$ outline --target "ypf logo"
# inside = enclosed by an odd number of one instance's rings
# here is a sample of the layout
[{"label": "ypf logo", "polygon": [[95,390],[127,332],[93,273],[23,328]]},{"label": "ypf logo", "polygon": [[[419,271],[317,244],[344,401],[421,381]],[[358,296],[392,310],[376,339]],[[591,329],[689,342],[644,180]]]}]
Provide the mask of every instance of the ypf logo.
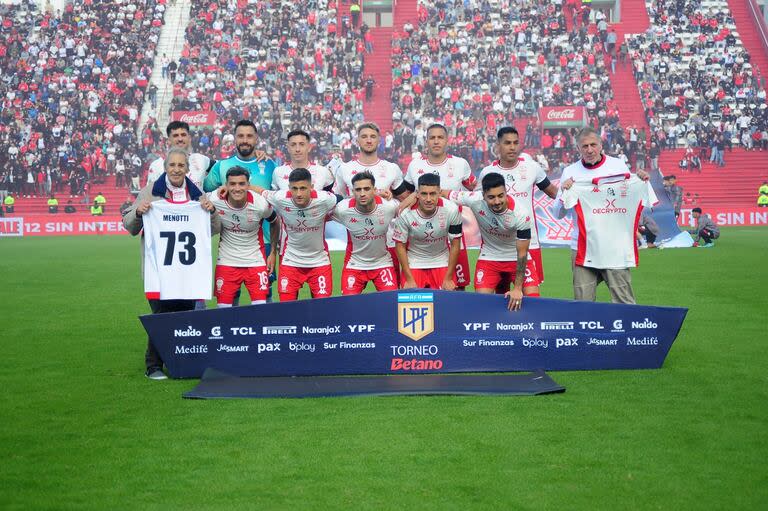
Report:
[{"label": "ypf logo", "polygon": [[434,331],[434,312],[433,293],[403,293],[398,295],[398,304],[397,311],[398,331],[416,342]]}]

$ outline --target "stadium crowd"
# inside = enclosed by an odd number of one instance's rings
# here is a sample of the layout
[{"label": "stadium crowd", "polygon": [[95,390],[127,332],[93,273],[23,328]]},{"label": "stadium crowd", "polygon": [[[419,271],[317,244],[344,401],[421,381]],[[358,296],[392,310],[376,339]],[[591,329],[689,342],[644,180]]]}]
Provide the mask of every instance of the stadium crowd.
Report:
[{"label": "stadium crowd", "polygon": [[272,149],[278,160],[284,159],[284,135],[294,127],[308,129],[316,143],[319,158],[329,156],[333,148],[350,145],[356,123],[362,122],[362,104],[365,94],[365,78],[363,74],[366,26],[353,27],[349,16],[338,16],[335,0],[314,0],[298,3],[233,1],[193,2],[189,24],[186,28],[186,43],[179,62],[169,64],[176,68],[171,76],[175,83],[171,110],[211,110],[216,112],[219,120],[216,126],[201,133],[195,143],[200,151],[218,158],[229,156],[233,149],[232,140],[228,135],[239,118],[258,119],[261,149]]},{"label": "stadium crowd", "polygon": [[[594,123],[606,124],[612,133],[618,126],[618,110],[614,103],[609,74],[611,55],[615,54],[615,33],[611,36],[603,12],[586,7],[576,12],[576,2],[554,1],[545,5],[529,0],[514,2],[503,0],[497,3],[475,0],[456,2],[421,0],[418,7],[418,26],[408,23],[393,34],[391,58],[393,74],[392,104],[395,127],[393,149],[396,154],[407,153],[424,146],[424,126],[432,122],[441,122],[450,128],[455,153],[468,159],[475,165],[487,160],[496,129],[518,118],[534,116],[540,106],[559,105],[584,105]],[[566,159],[566,150],[557,153]]]},{"label": "stadium crowd", "polygon": [[[726,0],[711,0],[704,5],[692,0],[655,0],[648,5],[651,25],[645,33],[627,39],[627,43],[654,142],[662,148],[690,147],[699,149],[698,156],[724,167],[725,151],[739,145],[747,149],[768,148],[768,111],[766,107],[765,78],[752,66],[750,56],[735,33],[735,24]],[[686,164],[695,163],[689,156]]]},{"label": "stadium crowd", "polygon": [[108,174],[117,175],[116,184],[127,185],[141,171],[142,149],[136,142],[137,124],[150,74],[165,7],[157,0],[139,0],[131,3],[120,0],[73,0],[59,13],[38,10],[32,2],[2,6],[2,36],[0,40],[0,96],[2,100],[0,139],[5,149],[0,155],[0,179],[9,193],[27,196],[43,196],[57,192],[82,197],[87,204],[88,187]]}]

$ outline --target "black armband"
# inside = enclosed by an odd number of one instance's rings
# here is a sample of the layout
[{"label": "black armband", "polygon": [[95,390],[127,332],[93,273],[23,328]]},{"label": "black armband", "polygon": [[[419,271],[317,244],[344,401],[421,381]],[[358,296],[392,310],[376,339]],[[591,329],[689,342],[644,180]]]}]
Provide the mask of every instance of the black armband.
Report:
[{"label": "black armband", "polygon": [[216,161],[215,159],[210,159],[209,161],[209,165],[205,172],[206,175],[208,175],[213,167],[215,165]]},{"label": "black armband", "polygon": [[276,212],[273,210],[272,214],[266,219],[268,223],[273,223],[276,221],[277,217]]},{"label": "black armband", "polygon": [[521,240],[530,240],[531,238],[531,229],[529,228],[530,229],[518,230],[517,231],[517,238]]},{"label": "black armband", "polygon": [[549,187],[551,183],[549,179],[545,177],[545,179],[535,185],[542,191],[543,191],[548,187]]},{"label": "black armband", "polygon": [[336,198],[336,202],[337,204],[344,200],[345,198],[345,197],[339,194],[334,194],[335,198]]},{"label": "black armband", "polygon": [[416,188],[415,185],[412,184],[406,181],[403,181],[403,186],[410,192],[414,192]]},{"label": "black armband", "polygon": [[450,225],[448,229],[448,233],[453,235],[462,234],[462,228],[463,228],[462,224],[457,224],[455,225]]},{"label": "black armband", "polygon": [[391,190],[393,195],[395,197],[407,191],[409,191],[407,183],[404,180],[399,187],[396,188]]},{"label": "black armband", "polygon": [[323,188],[323,191],[325,191],[333,193],[333,191],[334,183],[332,183]]}]

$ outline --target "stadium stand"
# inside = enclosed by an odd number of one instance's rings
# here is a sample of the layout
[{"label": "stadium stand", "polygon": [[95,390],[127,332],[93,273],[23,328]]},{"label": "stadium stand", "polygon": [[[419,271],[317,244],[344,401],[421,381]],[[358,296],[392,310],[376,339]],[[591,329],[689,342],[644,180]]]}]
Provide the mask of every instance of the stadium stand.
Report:
[{"label": "stadium stand", "polygon": [[164,5],[156,0],[138,0],[130,3],[119,0],[73,0],[60,13],[42,12],[30,1],[14,6],[2,5],[2,39],[0,43],[1,95],[3,101],[1,119],[3,144],[7,149],[0,154],[0,173],[13,177],[9,190],[24,196],[41,198],[36,201],[17,201],[17,213],[48,211],[44,197],[49,191],[87,203],[99,188],[107,195],[118,185],[111,202],[117,204],[123,202],[131,175],[140,172],[141,149],[136,140],[138,113],[144,101],[144,94],[154,58],[154,48],[162,22]]},{"label": "stadium stand", "polygon": [[238,0],[234,2],[216,0],[208,2],[194,2],[186,35],[186,42],[177,74],[172,110],[214,110],[219,118],[217,125],[197,139],[199,149],[219,157],[228,156],[231,151],[227,136],[238,119],[253,118],[260,127],[262,147],[280,156],[284,145],[283,136],[295,126],[309,130],[318,145],[317,157],[324,157],[351,137],[354,125],[363,120],[364,75],[364,26],[353,30],[348,20],[338,13],[334,2],[323,0],[293,3]]}]

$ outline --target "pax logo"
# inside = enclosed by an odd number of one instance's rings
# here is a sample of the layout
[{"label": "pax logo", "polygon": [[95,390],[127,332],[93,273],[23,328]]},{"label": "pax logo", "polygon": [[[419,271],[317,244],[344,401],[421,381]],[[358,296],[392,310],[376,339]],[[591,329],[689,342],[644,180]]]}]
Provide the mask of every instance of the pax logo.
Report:
[{"label": "pax logo", "polygon": [[567,347],[571,347],[578,346],[578,338],[556,338],[556,348]]}]

